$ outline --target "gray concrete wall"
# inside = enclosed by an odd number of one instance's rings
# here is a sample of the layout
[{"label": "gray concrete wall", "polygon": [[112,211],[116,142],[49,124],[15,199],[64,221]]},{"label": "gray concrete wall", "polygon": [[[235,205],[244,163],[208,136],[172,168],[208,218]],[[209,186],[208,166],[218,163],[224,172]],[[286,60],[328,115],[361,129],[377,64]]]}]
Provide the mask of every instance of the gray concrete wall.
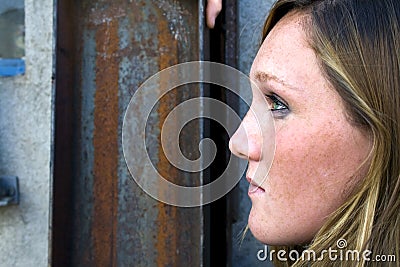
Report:
[{"label": "gray concrete wall", "polygon": [[[262,27],[271,6],[274,0],[239,0],[238,3],[239,12],[238,16],[239,50],[239,70],[248,75],[254,58],[257,52],[261,39]],[[257,251],[264,249],[264,245],[257,241],[249,230],[242,241],[243,231],[247,224],[248,217],[251,206],[251,202],[248,196],[248,182],[242,177],[239,186],[239,205],[236,216],[238,220],[232,227],[233,253],[233,258],[232,262],[234,267],[255,266],[272,266],[265,262],[257,260]],[[240,95],[251,94],[250,89],[245,92],[241,92]],[[242,115],[247,111],[247,107],[241,107]]]},{"label": "gray concrete wall", "polygon": [[19,206],[11,207],[0,207],[0,266],[47,266],[49,255],[49,232],[51,173],[52,119],[52,110],[53,88],[52,80],[53,70],[53,0],[25,0],[25,16],[26,74],[18,77],[0,77],[0,175],[15,175],[19,177],[21,197]]}]

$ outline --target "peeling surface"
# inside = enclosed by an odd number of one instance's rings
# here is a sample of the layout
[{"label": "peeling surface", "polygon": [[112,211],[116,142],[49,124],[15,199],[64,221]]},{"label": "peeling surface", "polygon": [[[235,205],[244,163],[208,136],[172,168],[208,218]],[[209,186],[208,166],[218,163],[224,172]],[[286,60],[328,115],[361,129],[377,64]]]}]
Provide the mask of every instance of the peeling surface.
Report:
[{"label": "peeling surface", "polygon": [[187,37],[188,33],[184,24],[185,21],[183,17],[187,17],[191,15],[187,10],[183,9],[178,0],[173,2],[164,0],[157,0],[154,1],[157,5],[159,9],[163,11],[162,13],[166,18],[165,22],[167,22],[169,30],[175,40],[181,41],[185,44],[189,43]]}]

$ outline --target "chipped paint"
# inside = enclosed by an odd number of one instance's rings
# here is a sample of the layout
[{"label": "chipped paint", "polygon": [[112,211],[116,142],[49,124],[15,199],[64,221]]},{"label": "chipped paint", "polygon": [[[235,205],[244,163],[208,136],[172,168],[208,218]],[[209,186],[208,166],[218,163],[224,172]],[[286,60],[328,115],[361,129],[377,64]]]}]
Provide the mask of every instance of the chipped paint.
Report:
[{"label": "chipped paint", "polygon": [[187,37],[189,33],[187,31],[184,22],[185,22],[184,17],[191,16],[187,9],[186,11],[180,4],[178,0],[173,2],[164,0],[155,0],[154,2],[156,3],[159,9],[163,11],[162,13],[165,17],[168,24],[168,28],[174,39],[184,42],[185,44],[189,43]]}]

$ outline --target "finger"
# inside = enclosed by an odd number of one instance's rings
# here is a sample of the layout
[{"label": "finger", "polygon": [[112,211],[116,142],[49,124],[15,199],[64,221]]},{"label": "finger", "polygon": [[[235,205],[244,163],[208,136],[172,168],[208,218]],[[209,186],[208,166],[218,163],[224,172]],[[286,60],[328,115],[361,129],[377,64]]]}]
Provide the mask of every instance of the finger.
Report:
[{"label": "finger", "polygon": [[206,14],[206,18],[207,26],[212,29],[215,25],[215,21],[222,9],[222,0],[209,0],[207,1]]}]

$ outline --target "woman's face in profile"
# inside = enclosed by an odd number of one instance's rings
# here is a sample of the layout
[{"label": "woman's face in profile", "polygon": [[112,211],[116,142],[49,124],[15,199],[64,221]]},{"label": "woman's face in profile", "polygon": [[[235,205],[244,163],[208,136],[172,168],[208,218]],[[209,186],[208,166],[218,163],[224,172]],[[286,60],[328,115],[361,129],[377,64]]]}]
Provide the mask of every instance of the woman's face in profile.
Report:
[{"label": "woman's face in profile", "polygon": [[[346,199],[357,182],[365,176],[367,167],[360,167],[367,157],[371,147],[369,137],[358,128],[350,123],[345,111],[341,98],[324,77],[318,65],[318,61],[314,52],[307,43],[303,20],[298,14],[287,14],[272,30],[264,41],[253,63],[250,75],[252,80],[257,84],[263,95],[253,92],[252,109],[257,109],[257,105],[268,105],[273,115],[275,126],[275,141],[276,149],[272,165],[265,180],[261,176],[266,174],[256,170],[268,165],[268,154],[272,151],[263,151],[261,144],[271,142],[258,129],[255,122],[257,118],[249,112],[240,126],[246,130],[247,135],[241,134],[245,131],[237,131],[230,141],[230,147],[233,153],[248,160],[247,178],[251,183],[249,189],[249,196],[252,202],[252,207],[249,217],[249,226],[255,237],[266,244],[275,245],[284,245],[301,244],[311,241],[329,214],[336,210]],[[256,100],[261,97],[265,97],[268,102]]]}]

